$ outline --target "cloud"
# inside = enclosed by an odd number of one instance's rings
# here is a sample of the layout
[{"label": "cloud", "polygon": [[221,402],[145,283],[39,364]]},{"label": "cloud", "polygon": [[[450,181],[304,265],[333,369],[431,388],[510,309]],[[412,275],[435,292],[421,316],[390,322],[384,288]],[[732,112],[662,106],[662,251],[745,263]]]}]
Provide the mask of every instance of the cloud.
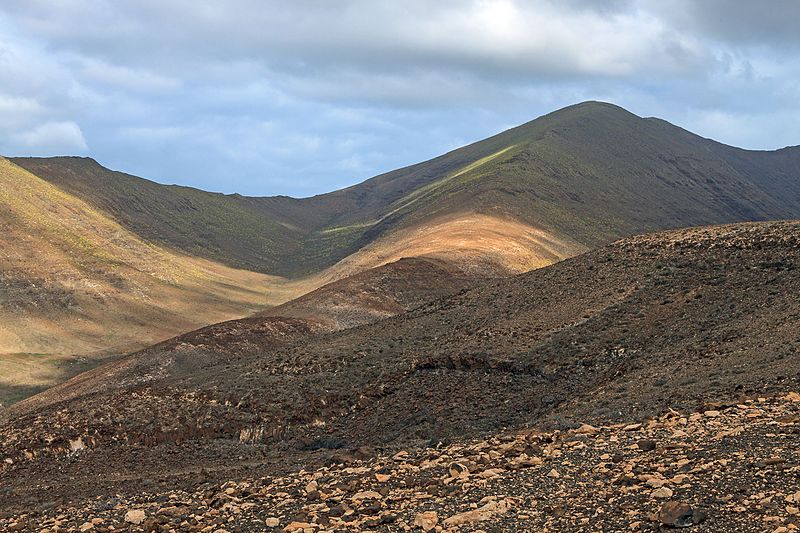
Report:
[{"label": "cloud", "polygon": [[81,152],[88,150],[88,146],[79,127],[74,122],[47,122],[37,126],[30,130],[19,133],[12,136],[13,141],[20,146],[30,149],[32,153],[61,153],[70,154],[76,151]]},{"label": "cloud", "polygon": [[95,59],[77,57],[76,61],[78,68],[78,75],[83,81],[97,83],[98,85],[132,91],[151,92],[167,92],[177,90],[180,86],[180,81],[173,78],[144,70],[109,64]]},{"label": "cloud", "polygon": [[[654,61],[664,73],[673,75],[712,59],[687,36],[641,10],[599,10],[548,1],[513,2],[509,0],[443,1],[438,2],[411,0],[402,3],[375,0],[328,3],[304,1],[290,3],[253,0],[232,0],[223,4],[204,4],[182,1],[123,4],[106,1],[60,3],[32,0],[16,3],[16,19],[25,29],[36,33],[59,48],[100,58],[109,64],[119,60],[141,67],[155,62],[181,70],[185,77],[197,76],[209,62],[249,61],[290,74],[357,69],[385,74],[400,71],[435,69],[511,76],[544,75],[567,76],[582,75],[624,76],[650,69]],[[64,20],[83,20],[81,25],[63,24]]]},{"label": "cloud", "polygon": [[799,143],[796,104],[800,95],[800,36],[794,27],[800,4],[792,0],[777,0],[767,9],[745,1],[567,0],[345,0],[334,3],[311,0],[229,0],[223,3],[199,3],[189,0],[145,0],[121,3],[112,0],[9,0],[0,4],[0,151],[10,155],[85,150],[89,138],[92,155],[108,165],[148,177],[229,192],[302,195],[318,193],[432,156],[577,101],[594,98],[613,101],[643,115],[659,116],[725,142],[758,149]]},{"label": "cloud", "polygon": [[45,109],[38,101],[32,98],[6,95],[0,94],[0,119],[7,129],[16,128],[26,123],[32,117],[40,116],[45,114]]},{"label": "cloud", "polygon": [[771,0],[767,4],[743,0],[674,0],[667,2],[656,0],[649,0],[643,3],[650,9],[677,27],[738,47],[755,46],[774,46],[789,47],[793,49],[800,47],[800,34],[797,23],[800,18],[800,3],[795,0]]}]

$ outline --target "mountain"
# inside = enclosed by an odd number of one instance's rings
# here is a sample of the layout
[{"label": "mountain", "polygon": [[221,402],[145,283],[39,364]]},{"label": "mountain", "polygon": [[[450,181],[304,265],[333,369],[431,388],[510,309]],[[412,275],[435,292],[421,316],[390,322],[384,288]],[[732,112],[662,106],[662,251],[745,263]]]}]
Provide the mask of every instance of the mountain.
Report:
[{"label": "mountain", "polygon": [[[283,197],[257,198],[206,193],[186,187],[165,186],[105,169],[92,160],[79,158],[13,159],[15,163],[107,213],[141,238],[236,267],[295,279],[319,272],[365,247],[382,248],[395,235],[436,228],[434,235],[442,240],[434,248],[443,254],[468,246],[448,238],[448,225],[479,213],[486,222],[523,224],[559,245],[555,255],[544,249],[548,261],[629,235],[654,230],[715,223],[800,217],[800,147],[768,152],[755,152],[729,147],[695,135],[661,120],[641,118],[609,103],[586,102],[563,109],[426,162],[390,172],[339,191],[303,199]],[[514,258],[503,254],[499,261],[514,263]],[[503,236],[511,243],[517,237]],[[414,245],[405,252],[414,255]]]},{"label": "mountain", "polygon": [[[800,147],[764,152],[746,151],[704,139],[661,120],[641,118],[611,104],[587,102],[560,110],[432,160],[384,174],[342,190],[309,198],[258,198],[210,193],[186,187],[163,185],[108,169],[85,157],[2,159],[4,196],[0,218],[4,227],[1,285],[0,368],[8,378],[0,382],[0,404],[15,400],[97,364],[104,357],[117,356],[210,323],[246,316],[330,284],[405,258],[424,258],[466,278],[506,276],[543,267],[622,237],[648,231],[704,224],[800,217]],[[313,299],[327,324],[354,325],[382,316],[359,303],[352,318],[334,303]],[[409,309],[393,292],[399,285],[385,291],[389,309]],[[345,284],[326,293],[344,299],[359,288]]]},{"label": "mountain", "polygon": [[211,261],[186,255],[143,240],[97,209],[0,157],[0,341],[0,404],[28,395],[88,367],[87,359],[68,357],[74,354],[121,353],[206,324],[249,314],[267,307],[266,289],[275,278],[267,275],[236,269]]},{"label": "mountain", "polygon": [[[710,410],[709,403],[742,404],[748,399],[784,394],[800,387],[800,307],[795,296],[800,288],[800,222],[768,222],[694,228],[633,237],[525,274],[482,281],[388,319],[340,331],[316,330],[301,318],[257,317],[221,324],[123,358],[13,406],[0,415],[0,457],[7,457],[0,475],[5,481],[0,500],[6,508],[45,493],[49,498],[82,499],[104,494],[167,490],[277,473],[386,451],[480,438],[513,428],[576,429],[580,423],[607,425],[640,421],[673,410],[683,413]],[[251,321],[280,325],[279,341],[268,335],[252,335]],[[764,448],[765,459],[781,453],[780,448]]]},{"label": "mountain", "polygon": [[104,168],[92,159],[75,157],[51,158],[11,158],[12,162],[68,193],[84,200],[148,242],[157,243],[193,256],[203,257],[239,268],[267,273],[279,273],[279,255],[290,254],[303,233],[289,226],[282,226],[261,207],[238,195],[227,196],[180,186],[165,186],[137,177]]}]

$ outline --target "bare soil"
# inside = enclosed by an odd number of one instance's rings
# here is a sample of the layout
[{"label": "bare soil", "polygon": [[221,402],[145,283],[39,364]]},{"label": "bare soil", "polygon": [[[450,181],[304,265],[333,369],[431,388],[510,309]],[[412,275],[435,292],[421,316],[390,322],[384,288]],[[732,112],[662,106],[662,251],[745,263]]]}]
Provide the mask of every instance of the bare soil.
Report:
[{"label": "bare soil", "polygon": [[[0,505],[18,512],[117,495],[192,490],[204,483],[220,484],[319,468],[326,463],[478,440],[515,428],[568,432],[585,423],[607,427],[651,420],[672,409],[684,415],[800,389],[800,222],[773,222],[699,228],[635,237],[514,278],[490,280],[385,320],[335,332],[301,318],[260,317],[223,324],[136,354],[10,408],[0,419],[0,458],[10,459],[1,465]],[[758,456],[785,456],[786,439],[760,438]],[[795,470],[775,492],[796,487]],[[567,479],[583,479],[591,470],[575,467]],[[625,518],[628,525],[641,520],[642,513]],[[622,522],[606,515],[608,527]],[[254,328],[268,328],[269,334],[254,334]]]}]

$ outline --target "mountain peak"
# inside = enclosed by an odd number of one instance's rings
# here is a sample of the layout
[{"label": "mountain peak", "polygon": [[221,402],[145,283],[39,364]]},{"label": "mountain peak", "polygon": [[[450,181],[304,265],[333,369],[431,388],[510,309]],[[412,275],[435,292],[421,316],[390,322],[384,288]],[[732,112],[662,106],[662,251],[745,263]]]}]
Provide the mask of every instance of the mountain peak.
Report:
[{"label": "mountain peak", "polygon": [[576,104],[570,105],[552,112],[532,121],[568,121],[588,118],[626,120],[639,120],[642,118],[637,115],[620,106],[611,103],[599,101],[585,101]]},{"label": "mountain peak", "polygon": [[626,113],[630,113],[628,110],[618,105],[609,102],[594,100],[588,100],[573,104],[565,107],[553,112],[556,113],[569,109],[578,109],[594,111],[601,110],[607,110],[620,111]]},{"label": "mountain peak", "polygon": [[[470,213],[497,214],[551,232],[584,246],[592,246],[641,231],[696,224],[797,216],[800,187],[794,180],[800,154],[793,150],[758,155],[717,145],[665,122],[646,119],[610,102],[588,100],[559,109],[527,123],[421,163],[387,173],[339,191],[302,199],[283,197],[244,198],[233,195],[217,195],[187,188],[165,186],[106,169],[87,158],[13,159],[15,163],[115,216],[137,235],[177,249],[236,267],[292,278],[318,273],[367,245],[409,228],[427,228]],[[189,231],[175,220],[183,217],[198,220],[203,220]]]}]

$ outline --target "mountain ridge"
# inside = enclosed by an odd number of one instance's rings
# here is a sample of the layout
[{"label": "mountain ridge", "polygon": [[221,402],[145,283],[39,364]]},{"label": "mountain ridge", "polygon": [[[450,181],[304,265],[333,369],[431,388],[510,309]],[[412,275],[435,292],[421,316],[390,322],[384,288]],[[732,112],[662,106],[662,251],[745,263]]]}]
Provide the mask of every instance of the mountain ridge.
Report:
[{"label": "mountain ridge", "polygon": [[[63,308],[44,305],[25,311],[47,328],[21,327],[22,311],[6,320],[14,335],[0,333],[0,352],[11,353],[19,365],[38,360],[81,361],[89,353],[117,356],[219,319],[238,318],[265,307],[282,304],[315,289],[404,258],[420,258],[444,262],[471,276],[506,276],[545,266],[630,235],[680,227],[759,220],[800,218],[800,148],[758,152],[731,147],[698,136],[660,119],[644,119],[610,103],[588,102],[564,108],[433,159],[376,176],[344,189],[306,198],[229,196],[178,185],[164,185],[105,168],[90,158],[10,158],[16,177],[5,182],[9,199],[35,182],[40,192],[37,210],[55,226],[68,222],[73,239],[53,249],[45,227],[18,219],[6,219],[7,251],[1,274],[40,272],[27,285],[11,281],[17,292],[44,294],[39,279],[49,280],[46,300],[64,302]],[[161,298],[168,305],[156,314],[146,312],[111,329],[100,324],[105,313],[123,317],[127,302],[141,302],[141,294],[178,294],[136,265],[158,268],[161,256],[173,265],[201,262],[227,282],[211,283],[209,278],[179,298]],[[209,315],[208,322],[183,320],[186,310],[208,299],[208,293],[245,295],[259,306],[226,303],[212,297],[227,313]],[[126,245],[105,251],[94,221],[102,219],[106,234],[124,234]],[[85,257],[85,266],[62,276],[63,257]],[[60,370],[33,368],[53,383],[67,378]],[[25,243],[36,242],[43,259],[39,264],[26,256]],[[50,214],[65,210],[59,197],[80,208],[59,219]],[[129,272],[139,281],[132,284],[110,274],[111,269]],[[160,334],[136,337],[147,328]],[[86,342],[85,331],[93,331],[91,344]],[[94,285],[107,287],[98,295]],[[69,307],[77,297],[83,304]]]},{"label": "mountain ridge", "polygon": [[[800,186],[796,177],[800,167],[800,150],[748,151],[705,139],[660,119],[643,119],[615,105],[602,102],[584,102],[570,106],[427,161],[392,171],[340,190],[304,198],[224,195],[187,188],[172,191],[148,181],[148,196],[156,189],[173,198],[168,206],[154,207],[157,223],[146,223],[122,203],[145,193],[130,183],[132,176],[99,169],[75,169],[75,161],[24,159],[13,160],[61,187],[74,190],[122,219],[131,230],[151,239],[242,268],[293,278],[316,273],[386,234],[458,211],[494,211],[504,204],[504,215],[592,246],[638,232],[666,229],[670,223],[680,226],[799,216]],[[182,226],[183,236],[175,233],[179,221],[162,222],[192,208],[209,210],[202,237]],[[235,248],[224,235],[234,227],[257,227],[255,234],[238,237],[243,246]],[[90,178],[110,180],[112,176],[126,182],[102,197]],[[655,200],[656,195],[631,194],[635,187],[655,188],[662,199],[676,198],[666,209]],[[731,185],[717,189],[699,186],[700,178],[683,175],[698,172],[704,179]],[[631,207],[638,200],[661,212],[649,217]],[[587,205],[589,192],[602,196],[608,206]],[[764,187],[765,177],[780,180],[780,187]],[[599,213],[613,209],[625,212],[618,218]],[[696,189],[688,192],[674,191],[675,184]],[[574,217],[592,217],[591,225]],[[716,201],[715,212],[704,207]],[[703,194],[702,203],[692,198]],[[622,146],[636,153],[623,153]],[[531,217],[537,210],[545,213]]]}]

